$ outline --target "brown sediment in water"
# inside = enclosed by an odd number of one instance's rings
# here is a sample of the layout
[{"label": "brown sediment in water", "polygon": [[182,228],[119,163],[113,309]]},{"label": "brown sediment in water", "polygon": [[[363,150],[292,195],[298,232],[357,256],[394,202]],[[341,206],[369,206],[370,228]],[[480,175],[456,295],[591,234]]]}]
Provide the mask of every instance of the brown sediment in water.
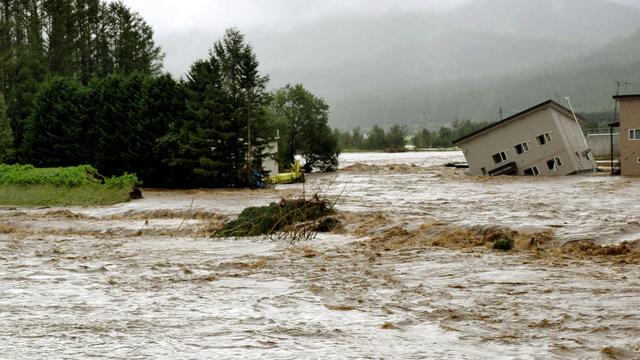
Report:
[{"label": "brown sediment in water", "polygon": [[57,218],[74,219],[91,219],[92,217],[87,215],[73,212],[67,209],[61,209],[59,210],[55,210],[46,212],[43,216],[44,217],[53,217]]},{"label": "brown sediment in water", "polygon": [[347,233],[360,237],[369,236],[376,230],[386,227],[388,227],[391,222],[390,218],[385,214],[381,212],[369,213],[360,213],[340,212],[338,216],[343,225],[342,225],[341,230]]},{"label": "brown sediment in water", "polygon": [[542,259],[611,261],[621,263],[640,264],[640,241],[628,241],[613,245],[600,245],[591,240],[574,241],[563,244],[556,238],[551,230],[524,232],[502,227],[484,227],[480,226],[468,227],[456,226],[436,221],[424,223],[416,229],[410,229],[398,224],[384,213],[374,213],[372,214],[341,214],[341,218],[345,223],[345,228],[350,230],[352,235],[367,238],[358,242],[358,248],[378,256],[386,252],[431,248],[443,248],[465,252],[472,251],[493,251],[494,244],[501,239],[513,240],[513,248],[504,252],[508,254],[530,254]]},{"label": "brown sediment in water", "polygon": [[549,254],[558,257],[569,259],[579,259],[599,261],[606,260],[626,264],[640,264],[640,240],[630,241],[625,241],[619,244],[603,245],[599,245],[590,240],[585,240],[581,241],[573,241],[565,244],[558,248],[549,249]]},{"label": "brown sediment in water", "polygon": [[111,220],[135,220],[158,219],[176,219],[199,220],[224,220],[226,217],[216,213],[200,210],[179,210],[159,209],[157,210],[142,211],[132,210],[120,214],[111,216]]},{"label": "brown sediment in water", "polygon": [[613,346],[607,346],[601,349],[601,353],[605,359],[619,360],[628,359],[637,359],[639,354],[633,354],[626,350],[621,349]]},{"label": "brown sediment in water", "polygon": [[[542,247],[549,243],[553,236],[550,231],[545,231],[529,233],[524,233],[509,229],[494,227],[476,227],[470,228],[450,226],[440,222],[430,222],[422,225],[417,230],[409,230],[399,225],[392,226],[381,233],[369,232],[372,236],[368,239],[361,242],[361,246],[371,250],[380,251],[405,250],[434,247],[446,248],[456,250],[467,250],[479,248],[490,248],[496,240],[503,238],[512,239],[514,243],[513,251],[525,251]],[[369,223],[358,227],[356,235],[365,235],[365,228],[375,232]],[[378,217],[382,221],[385,217]],[[375,224],[380,226],[380,221]]]},{"label": "brown sediment in water", "polygon": [[127,238],[145,236],[207,236],[222,227],[227,217],[216,213],[197,210],[189,210],[179,211],[164,209],[145,211],[130,211],[123,214],[102,218],[83,214],[67,209],[61,209],[44,212],[37,211],[19,212],[8,212],[0,214],[0,234],[8,234],[24,236],[56,236],[60,237],[83,236],[104,239],[119,237]]},{"label": "brown sediment in water", "polygon": [[377,165],[372,165],[361,163],[355,163],[339,170],[342,172],[349,173],[404,173],[408,174],[413,173],[421,173],[433,171],[431,167],[424,167],[418,166],[414,164],[399,164]]},{"label": "brown sediment in water", "polygon": [[398,327],[392,323],[388,322],[386,322],[381,325],[381,329],[388,330],[393,330],[398,329]]},{"label": "brown sediment in water", "polygon": [[0,234],[9,234],[17,232],[18,230],[15,226],[8,224],[4,223],[0,223]]},{"label": "brown sediment in water", "polygon": [[339,311],[351,311],[356,310],[356,307],[351,305],[342,305],[328,304],[324,304],[325,307],[330,310]]}]

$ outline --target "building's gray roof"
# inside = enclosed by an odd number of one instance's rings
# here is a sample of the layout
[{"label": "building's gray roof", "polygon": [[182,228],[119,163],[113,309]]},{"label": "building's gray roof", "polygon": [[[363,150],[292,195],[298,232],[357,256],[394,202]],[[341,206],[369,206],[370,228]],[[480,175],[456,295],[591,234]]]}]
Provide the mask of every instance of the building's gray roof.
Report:
[{"label": "building's gray roof", "polygon": [[[525,115],[549,106],[552,106],[564,112],[569,116],[573,116],[572,112],[568,109],[555,101],[551,100],[548,100],[544,102],[534,106],[525,110],[481,129],[477,130],[458,139],[453,141],[453,145],[456,145],[472,138],[476,136],[489,131],[494,128],[521,118]],[[576,113],[577,118],[582,121],[586,123],[586,119]]]}]

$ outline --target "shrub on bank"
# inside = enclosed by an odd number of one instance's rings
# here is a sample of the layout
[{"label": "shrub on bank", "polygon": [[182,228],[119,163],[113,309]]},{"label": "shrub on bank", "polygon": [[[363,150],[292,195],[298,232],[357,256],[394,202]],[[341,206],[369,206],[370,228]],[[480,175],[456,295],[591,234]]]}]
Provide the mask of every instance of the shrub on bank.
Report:
[{"label": "shrub on bank", "polygon": [[123,176],[107,178],[102,177],[95,168],[89,165],[82,165],[74,167],[44,168],[37,168],[30,165],[10,165],[0,164],[0,185],[48,185],[72,187],[91,184],[104,184],[111,187],[132,187],[138,184],[138,180],[135,174],[124,174]]}]

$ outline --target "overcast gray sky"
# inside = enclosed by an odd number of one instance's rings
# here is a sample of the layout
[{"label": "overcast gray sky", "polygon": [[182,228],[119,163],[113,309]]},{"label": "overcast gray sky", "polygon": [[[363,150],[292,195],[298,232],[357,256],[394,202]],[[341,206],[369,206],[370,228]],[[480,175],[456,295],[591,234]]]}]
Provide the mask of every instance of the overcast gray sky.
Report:
[{"label": "overcast gray sky", "polygon": [[294,26],[328,16],[348,13],[369,14],[377,14],[395,10],[419,10],[436,11],[449,8],[471,0],[403,0],[399,1],[387,0],[183,0],[178,2],[174,0],[123,0],[126,4],[143,15],[152,24],[159,35],[169,32],[191,30],[195,29],[220,31],[231,26],[242,28],[263,26],[274,27]]},{"label": "overcast gray sky", "polygon": [[[236,27],[246,34],[256,29],[284,30],[328,17],[347,14],[378,15],[392,11],[410,11],[437,12],[449,10],[461,4],[477,0],[180,0],[122,0],[126,4],[139,13],[153,26],[156,36],[156,40],[166,54],[165,69],[177,76],[182,74],[193,60],[204,57],[215,40],[219,39],[226,28]],[[640,6],[640,0],[613,0],[622,3]]]},{"label": "overcast gray sky", "polygon": [[176,76],[182,74],[193,60],[206,56],[208,50],[215,40],[219,39],[226,28],[236,27],[245,33],[257,28],[266,28],[270,30],[287,29],[332,16],[344,14],[354,14],[377,15],[391,11],[443,11],[472,0],[403,0],[399,1],[387,0],[184,0],[180,1],[170,0],[123,0],[129,7],[138,12],[153,26],[156,36],[156,40],[166,54],[165,68]]}]

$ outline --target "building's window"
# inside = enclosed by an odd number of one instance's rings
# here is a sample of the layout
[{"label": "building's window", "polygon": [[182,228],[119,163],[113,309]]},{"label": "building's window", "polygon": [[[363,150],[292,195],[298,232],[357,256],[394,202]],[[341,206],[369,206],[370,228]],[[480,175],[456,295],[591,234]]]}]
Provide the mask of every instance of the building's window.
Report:
[{"label": "building's window", "polygon": [[558,157],[553,158],[555,159],[551,159],[546,162],[549,170],[553,170],[558,168],[562,166],[562,162],[560,158]]},{"label": "building's window", "polygon": [[546,133],[541,135],[540,135],[536,138],[538,142],[539,145],[543,145],[552,141],[552,138],[550,133]]},{"label": "building's window", "polygon": [[540,174],[538,168],[535,166],[532,167],[524,170],[524,175],[527,176],[539,176]]},{"label": "building's window", "polygon": [[488,176],[488,173],[486,168],[484,167],[482,167],[481,170],[482,176]]},{"label": "building's window", "polygon": [[630,129],[629,132],[629,140],[640,140],[640,129]]},{"label": "building's window", "polygon": [[491,156],[495,164],[498,164],[502,162],[507,160],[507,157],[505,151],[497,153]]},{"label": "building's window", "polygon": [[529,151],[529,147],[527,143],[525,141],[524,143],[518,144],[515,146],[514,146],[516,153],[517,154],[519,155],[525,153]]}]

